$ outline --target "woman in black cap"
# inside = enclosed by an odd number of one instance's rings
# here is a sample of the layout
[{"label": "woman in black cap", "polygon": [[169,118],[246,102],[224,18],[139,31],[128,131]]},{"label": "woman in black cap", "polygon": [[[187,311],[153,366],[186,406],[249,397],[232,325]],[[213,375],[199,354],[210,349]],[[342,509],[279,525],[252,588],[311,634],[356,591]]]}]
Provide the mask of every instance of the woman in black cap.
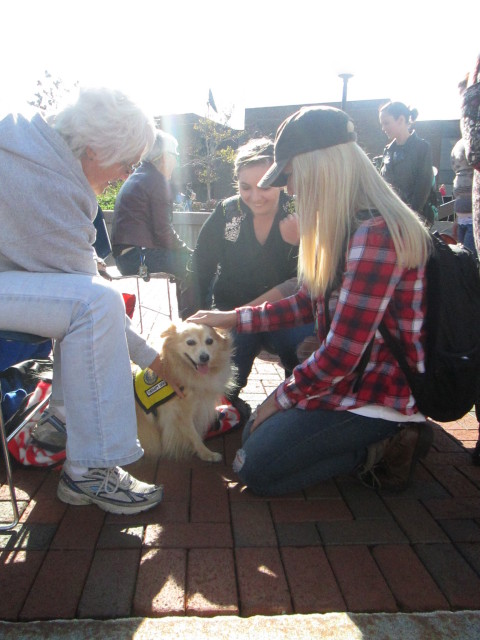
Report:
[{"label": "woman in black cap", "polygon": [[[382,318],[389,331],[400,337],[409,365],[422,371],[424,356],[423,337],[425,265],[430,249],[430,237],[421,222],[384,181],[356,142],[353,123],[345,112],[329,107],[302,108],[280,125],[275,142],[275,161],[258,185],[287,185],[289,193],[296,193],[300,230],[299,277],[303,285],[295,296],[260,307],[241,307],[232,312],[198,312],[190,320],[220,327],[236,327],[237,331],[251,332],[316,321],[320,347],[256,409],[244,431],[242,448],[238,452],[233,466],[242,481],[257,494],[276,495],[299,490],[334,476],[360,470],[363,480],[375,478],[384,487],[400,490],[409,484],[417,459],[426,455],[432,440],[432,429],[419,412],[403,372],[377,331]],[[375,468],[375,476],[364,473]],[[375,466],[380,458],[384,466]]]}]

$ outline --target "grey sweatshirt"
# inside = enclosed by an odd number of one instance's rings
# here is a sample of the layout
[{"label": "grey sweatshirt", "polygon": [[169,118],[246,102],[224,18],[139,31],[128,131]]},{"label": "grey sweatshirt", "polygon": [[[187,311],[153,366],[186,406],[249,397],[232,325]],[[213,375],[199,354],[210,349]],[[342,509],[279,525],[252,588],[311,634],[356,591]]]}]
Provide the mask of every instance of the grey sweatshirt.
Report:
[{"label": "grey sweatshirt", "polygon": [[[63,138],[37,114],[30,120],[21,115],[10,115],[0,121],[0,271],[61,272],[71,274],[98,275],[93,246],[96,234],[93,222],[97,212],[97,200],[82,170],[80,161],[75,158]],[[126,315],[126,332],[131,359],[143,368],[152,362],[157,352],[145,342],[143,338],[134,332]]]}]

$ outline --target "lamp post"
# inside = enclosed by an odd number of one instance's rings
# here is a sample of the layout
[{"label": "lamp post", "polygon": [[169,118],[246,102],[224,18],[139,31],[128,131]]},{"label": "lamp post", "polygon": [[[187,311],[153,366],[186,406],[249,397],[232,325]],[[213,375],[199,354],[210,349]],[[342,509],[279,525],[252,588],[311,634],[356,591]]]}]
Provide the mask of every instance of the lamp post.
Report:
[{"label": "lamp post", "polygon": [[346,110],[347,94],[347,89],[348,81],[352,76],[353,78],[353,74],[345,73],[341,73],[343,74],[339,74],[339,77],[343,79],[343,83],[342,104],[342,110],[344,111]]}]

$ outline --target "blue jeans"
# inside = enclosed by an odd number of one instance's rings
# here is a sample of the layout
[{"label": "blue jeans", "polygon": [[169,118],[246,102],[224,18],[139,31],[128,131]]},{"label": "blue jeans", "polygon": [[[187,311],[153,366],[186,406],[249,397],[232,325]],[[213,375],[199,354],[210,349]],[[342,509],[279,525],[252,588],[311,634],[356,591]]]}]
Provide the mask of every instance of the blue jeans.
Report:
[{"label": "blue jeans", "polygon": [[137,275],[141,262],[141,254],[143,253],[145,257],[145,263],[150,273],[157,273],[162,272],[170,274],[181,281],[185,280],[186,274],[187,263],[190,257],[190,252],[179,250],[178,251],[165,248],[147,249],[142,250],[136,247],[122,255],[115,258],[116,264],[122,275]]},{"label": "blue jeans", "polygon": [[364,417],[347,411],[303,410],[293,408],[275,414],[261,424],[254,432],[250,434],[251,419],[246,425],[242,436],[243,446],[237,453],[232,467],[243,483],[258,495],[280,495],[300,490],[339,475],[347,474],[355,470],[365,461],[368,446],[394,435],[405,424],[380,419]]},{"label": "blue jeans", "polygon": [[278,355],[288,376],[299,363],[296,353],[296,347],[308,336],[314,335],[314,323],[306,325],[301,325],[296,327],[269,332],[253,333],[238,333],[233,330],[234,348],[233,362],[237,369],[237,387],[239,392],[246,385],[255,359],[263,349]]},{"label": "blue jeans", "polygon": [[473,224],[465,225],[460,225],[460,223],[457,227],[457,241],[462,244],[476,255],[476,249],[474,240],[473,229]]},{"label": "blue jeans", "polygon": [[32,333],[55,339],[52,394],[52,405],[64,405],[68,433],[66,453],[68,460],[77,465],[91,467],[108,467],[133,463],[144,454],[138,440],[130,359],[126,336],[126,314],[122,296],[104,278],[77,274],[20,272],[0,272],[0,329]]}]

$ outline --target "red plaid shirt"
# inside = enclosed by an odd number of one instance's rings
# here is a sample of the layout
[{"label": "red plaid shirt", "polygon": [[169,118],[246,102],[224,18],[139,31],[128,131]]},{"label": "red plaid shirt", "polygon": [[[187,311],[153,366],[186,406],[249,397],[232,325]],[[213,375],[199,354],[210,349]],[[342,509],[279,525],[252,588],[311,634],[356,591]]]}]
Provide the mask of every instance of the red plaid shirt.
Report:
[{"label": "red plaid shirt", "polygon": [[[372,405],[380,405],[394,409],[405,415],[412,415],[418,411],[404,374],[377,329],[382,318],[390,331],[401,339],[407,360],[413,368],[424,371],[423,335],[425,268],[406,269],[399,267],[393,242],[383,217],[375,217],[362,223],[354,234],[349,247],[341,288],[331,294],[329,306],[331,325],[328,335],[325,328],[324,298],[312,299],[305,287],[295,295],[272,304],[266,303],[260,307],[244,307],[237,310],[237,330],[245,332],[271,331],[317,320],[320,348],[294,370],[293,374],[278,387],[274,395],[279,408],[346,410]],[[374,336],[373,348],[358,389],[354,390],[358,375],[355,370],[363,353]]]}]

